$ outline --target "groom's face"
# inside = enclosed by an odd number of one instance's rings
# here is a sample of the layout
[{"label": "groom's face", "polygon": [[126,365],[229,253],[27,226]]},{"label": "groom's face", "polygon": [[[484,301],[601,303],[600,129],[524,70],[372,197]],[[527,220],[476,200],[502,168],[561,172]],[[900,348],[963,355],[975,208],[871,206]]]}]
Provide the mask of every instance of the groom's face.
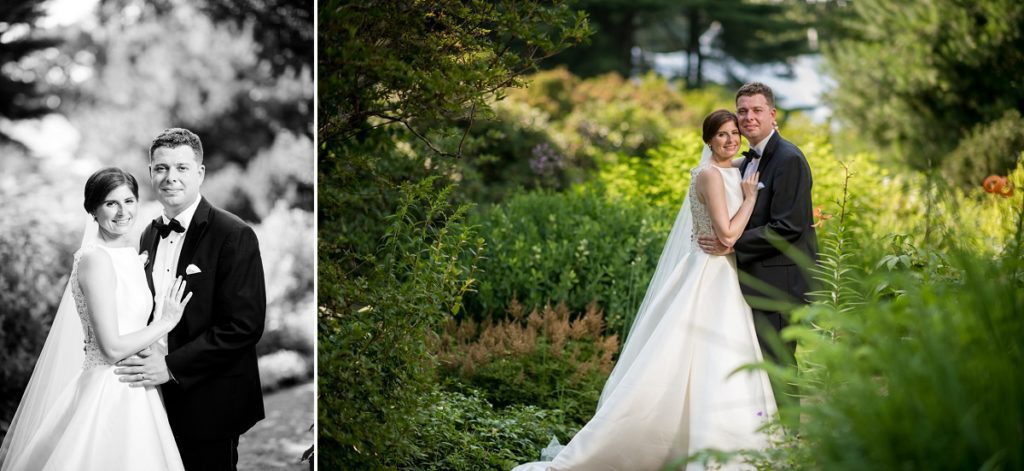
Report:
[{"label": "groom's face", "polygon": [[761,94],[741,96],[737,98],[736,104],[741,133],[747,138],[751,145],[755,145],[768,136],[773,128],[772,124],[776,117],[776,111],[774,107],[770,106],[765,96]]},{"label": "groom's face", "polygon": [[164,207],[166,214],[170,217],[174,217],[194,202],[197,197],[205,175],[205,167],[197,161],[195,154],[192,148],[186,145],[175,147],[159,147],[153,151],[150,166],[150,173],[152,185],[158,199]]}]

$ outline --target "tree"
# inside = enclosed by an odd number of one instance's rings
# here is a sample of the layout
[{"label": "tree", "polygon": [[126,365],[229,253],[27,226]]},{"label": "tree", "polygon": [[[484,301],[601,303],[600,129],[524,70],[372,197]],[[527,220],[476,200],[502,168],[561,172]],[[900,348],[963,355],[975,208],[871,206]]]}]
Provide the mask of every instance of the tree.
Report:
[{"label": "tree", "polygon": [[[684,77],[689,87],[701,87],[704,82],[704,61],[716,60],[726,65],[731,60],[750,65],[783,62],[792,57],[810,51],[806,35],[811,17],[802,5],[789,3],[753,2],[746,0],[578,0],[578,5],[588,12],[595,25],[595,32],[590,45],[572,50],[558,58],[557,62],[566,64],[575,73],[586,77],[612,71],[628,76],[649,67],[644,58],[634,59],[634,48],[647,52],[666,52],[685,51],[689,59]],[[701,46],[701,37],[710,31],[713,36],[709,56]]]},{"label": "tree", "polygon": [[434,366],[427,349],[433,332],[461,307],[461,297],[469,287],[481,243],[463,223],[466,207],[450,204],[452,183],[444,169],[466,153],[465,139],[473,122],[489,114],[489,104],[507,88],[520,84],[522,74],[536,69],[539,61],[583,39],[587,33],[586,17],[570,9],[565,0],[412,0],[320,0],[318,35],[319,118],[319,357],[320,393],[318,458],[321,464],[340,469],[379,469],[410,466],[418,445],[409,441],[415,415],[432,383]]},{"label": "tree", "polygon": [[[44,2],[40,0],[6,0],[0,4],[0,117],[14,120],[37,117],[47,113],[57,106],[60,100],[49,100],[50,95],[40,89],[41,78],[23,66],[22,61],[39,51],[60,43],[56,38],[39,37],[34,33],[37,20],[42,16]],[[8,140],[6,136],[0,133],[0,140]]]},{"label": "tree", "polygon": [[978,184],[987,173],[1003,173],[1014,165],[1024,145],[1024,122],[1020,117],[1024,102],[1024,4],[1011,0],[987,0],[972,2],[953,0],[902,3],[879,0],[861,0],[851,4],[850,18],[844,25],[850,36],[826,47],[827,66],[838,84],[828,97],[838,118],[866,135],[881,147],[891,151],[911,167],[919,170],[942,169],[948,179],[961,184]]}]

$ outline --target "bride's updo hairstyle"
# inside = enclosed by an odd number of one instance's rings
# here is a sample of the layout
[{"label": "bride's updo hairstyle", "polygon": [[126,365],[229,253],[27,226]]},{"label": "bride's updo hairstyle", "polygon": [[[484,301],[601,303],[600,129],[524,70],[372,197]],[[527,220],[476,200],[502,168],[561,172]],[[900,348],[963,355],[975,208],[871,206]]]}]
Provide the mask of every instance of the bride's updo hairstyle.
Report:
[{"label": "bride's updo hairstyle", "polygon": [[97,171],[89,177],[85,185],[84,196],[84,207],[87,212],[91,214],[102,204],[106,197],[110,192],[123,185],[127,185],[131,190],[134,196],[138,199],[138,185],[134,176],[127,172],[119,168],[113,167],[108,167]]},{"label": "bride's updo hairstyle", "polygon": [[728,110],[724,109],[719,109],[709,114],[703,121],[702,138],[705,143],[708,143],[721,127],[727,122],[731,121],[739,128],[738,118],[735,114]]}]

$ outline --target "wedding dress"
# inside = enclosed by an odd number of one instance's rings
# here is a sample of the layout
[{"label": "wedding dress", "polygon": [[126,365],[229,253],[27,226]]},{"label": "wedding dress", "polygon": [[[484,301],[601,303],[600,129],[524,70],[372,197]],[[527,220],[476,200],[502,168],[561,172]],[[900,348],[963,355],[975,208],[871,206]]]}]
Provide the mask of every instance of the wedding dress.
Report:
[{"label": "wedding dress", "polygon": [[[693,195],[698,171],[720,171],[724,179],[730,219],[738,210],[743,199],[739,169],[703,165],[694,170],[690,189],[646,296],[613,371],[605,385],[595,415],[550,462],[533,462],[516,467],[513,471],[565,470],[659,470],[673,463],[682,463],[688,455],[707,447],[721,450],[764,449],[768,438],[758,430],[777,410],[767,374],[762,370],[734,371],[741,366],[762,361],[751,313],[741,294],[734,255],[712,256],[697,248],[696,237],[714,234],[706,206]],[[744,469],[740,463],[727,463],[723,469]],[[703,469],[699,463],[689,463],[687,470]]]},{"label": "wedding dress", "polygon": [[[78,263],[85,250],[103,250],[113,261],[115,278],[109,281],[115,299],[118,330],[121,335],[142,329],[146,326],[153,302],[139,255],[134,248],[110,248],[97,245],[77,251],[69,281],[69,290],[81,324],[80,342],[76,348],[82,352],[78,370],[71,374],[61,392],[54,392],[54,382],[47,387],[34,387],[31,382],[0,453],[0,470],[120,470],[135,469],[176,471],[184,469],[168,421],[161,397],[156,387],[131,388],[113,373],[115,367],[102,355],[91,325],[89,309],[78,281]],[[51,403],[33,404],[34,395],[46,395],[53,399]],[[47,350],[46,346],[33,374],[45,376],[41,370]],[[62,328],[55,319],[48,341]]]}]

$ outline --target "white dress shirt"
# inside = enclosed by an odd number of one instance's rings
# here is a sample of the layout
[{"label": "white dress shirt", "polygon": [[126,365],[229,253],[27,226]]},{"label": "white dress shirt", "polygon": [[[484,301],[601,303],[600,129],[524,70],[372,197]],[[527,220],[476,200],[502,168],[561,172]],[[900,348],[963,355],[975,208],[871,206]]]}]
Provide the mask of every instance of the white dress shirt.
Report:
[{"label": "white dress shirt", "polygon": [[770,132],[768,136],[755,145],[751,146],[751,149],[759,156],[756,158],[752,158],[748,164],[744,173],[743,178],[745,179],[754,174],[757,170],[759,165],[760,157],[762,155],[767,144],[770,139],[775,132],[773,128]]},{"label": "white dress shirt", "polygon": [[[180,233],[171,231],[166,238],[158,238],[158,243],[156,253],[153,259],[153,283],[155,294],[155,302],[162,304],[167,293],[176,279],[176,271],[185,237],[189,229],[192,219],[202,196],[197,195],[196,200],[173,219],[178,221],[185,230]],[[154,321],[162,315],[162,307],[154,315]],[[161,217],[165,224],[171,221],[164,213]],[[166,347],[166,336],[160,339],[160,344]]]}]

